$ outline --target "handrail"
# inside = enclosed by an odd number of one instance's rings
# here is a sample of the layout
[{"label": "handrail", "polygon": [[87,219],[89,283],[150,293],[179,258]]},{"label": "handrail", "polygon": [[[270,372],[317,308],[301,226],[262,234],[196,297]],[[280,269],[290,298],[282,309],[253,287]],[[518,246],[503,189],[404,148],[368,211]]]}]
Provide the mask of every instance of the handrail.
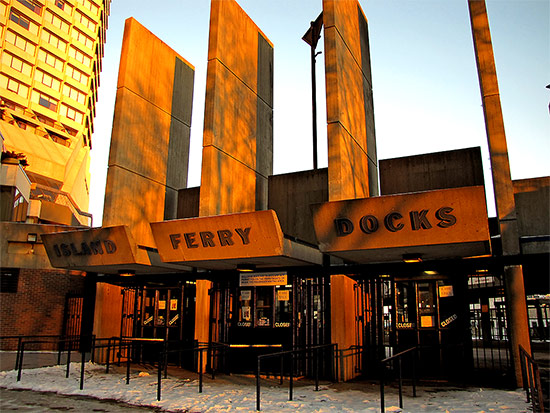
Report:
[{"label": "handrail", "polygon": [[380,394],[381,412],[384,413],[385,411],[384,376],[385,364],[389,362],[394,360],[398,360],[399,388],[399,407],[403,409],[402,379],[402,357],[410,353],[414,353],[412,360],[412,379],[413,397],[417,397],[416,394],[416,374],[415,367],[418,349],[418,345],[410,348],[400,352],[390,357],[384,359],[380,361],[381,374],[380,377]]},{"label": "handrail", "polygon": [[[289,401],[293,400],[293,388],[294,366],[294,354],[297,353],[315,350],[315,391],[318,391],[319,385],[319,380],[318,349],[333,348],[333,360],[337,360],[338,345],[331,343],[329,344],[310,346],[305,346],[307,347],[292,350],[288,350],[270,354],[258,355],[257,358],[256,385],[256,410],[261,411],[261,393],[260,374],[261,362],[263,359],[279,357],[281,370],[280,373],[280,385],[283,381],[284,355],[290,355],[291,357],[289,387]],[[332,371],[337,373],[337,366],[333,366],[334,370]]]},{"label": "handrail", "polygon": [[[159,355],[158,377],[157,388],[157,400],[161,401],[162,370],[160,360],[167,360],[167,355],[170,353],[180,353],[192,351],[193,353],[198,352],[199,356],[198,370],[199,378],[198,392],[202,394],[203,386],[203,352],[229,348],[229,345],[222,343],[204,343],[198,342],[197,346],[190,348],[184,348],[168,350],[166,347]],[[215,376],[214,369],[212,369],[212,380]],[[166,377],[166,369],[165,371],[165,379]]]},{"label": "handrail", "polygon": [[531,402],[532,406],[533,412],[544,412],[544,404],[542,388],[540,378],[540,374],[537,362],[532,357],[520,344],[519,347],[520,359],[522,374],[523,387],[526,393],[527,403]]}]

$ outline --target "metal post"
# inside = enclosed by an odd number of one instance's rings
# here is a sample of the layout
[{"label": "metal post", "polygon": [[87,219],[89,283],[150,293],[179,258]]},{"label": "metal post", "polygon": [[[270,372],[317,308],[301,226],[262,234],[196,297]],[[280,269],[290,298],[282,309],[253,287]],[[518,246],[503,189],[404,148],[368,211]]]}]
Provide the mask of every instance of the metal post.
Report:
[{"label": "metal post", "polygon": [[110,339],[109,337],[107,346],[106,363],[106,373],[109,373],[110,359],[110,355],[111,341],[111,337]]},{"label": "metal post", "polygon": [[81,366],[80,385],[80,390],[83,390],[84,381],[85,363],[85,353],[83,350],[81,353]]},{"label": "metal post", "polygon": [[261,410],[261,404],[260,397],[261,399],[260,390],[260,368],[261,360],[259,356],[257,358],[256,383],[256,410],[259,411]]},{"label": "metal post", "polygon": [[17,378],[18,383],[21,379],[22,369],[24,354],[24,347],[25,343],[23,341],[21,344],[21,351],[19,359],[18,373]]},{"label": "metal post", "polygon": [[402,385],[402,361],[401,363],[402,358],[401,355],[398,359],[399,387],[399,406],[402,410],[403,406],[403,402]]},{"label": "metal post", "polygon": [[157,401],[160,401],[161,399],[161,391],[162,371],[162,362],[161,364],[162,357],[159,357],[158,369],[157,373],[158,375],[157,394]]},{"label": "metal post", "polygon": [[281,355],[280,358],[280,385],[284,384],[283,383],[284,365],[284,355]]},{"label": "metal post", "polygon": [[289,391],[289,401],[292,401],[293,399],[293,385],[294,365],[294,353],[291,353],[291,363],[290,372]]},{"label": "metal post", "polygon": [[[311,64],[312,86],[312,114],[313,148],[313,169],[318,169],[317,148],[317,113],[316,90],[316,54],[315,52],[316,42],[312,42],[310,49],[311,51]],[[313,34],[315,22],[311,22],[311,29]]]},{"label": "metal post", "polygon": [[[20,359],[20,355],[22,343],[22,336],[19,336],[18,338],[18,342],[16,358],[15,365],[15,370],[18,370],[19,366]],[[58,363],[59,365],[59,362]]]},{"label": "metal post", "polygon": [[95,357],[96,338],[96,336],[94,335],[92,335],[92,341],[91,346],[92,344],[91,350],[91,354],[90,359],[91,363],[94,363]]},{"label": "metal post", "polygon": [[417,349],[415,349],[412,353],[413,357],[412,364],[412,381],[413,393],[413,397],[417,397],[416,392],[416,363],[417,353]]},{"label": "metal post", "polygon": [[380,387],[380,394],[381,412],[384,413],[385,413],[385,409],[384,390],[384,366],[385,365],[381,364]]},{"label": "metal post", "polygon": [[67,363],[66,374],[66,378],[69,378],[70,366],[71,356],[72,344],[72,340],[69,340],[69,344],[67,356]]},{"label": "metal post", "polygon": [[203,354],[203,349],[199,349],[199,393],[202,393],[203,381],[203,374],[202,370],[203,362],[203,357],[202,352]]},{"label": "metal post", "polygon": [[126,384],[129,384],[130,372],[130,359],[128,356],[126,364]]},{"label": "metal post", "polygon": [[318,350],[316,347],[314,351],[315,361],[315,391],[318,391],[319,389],[319,369],[318,354]]}]

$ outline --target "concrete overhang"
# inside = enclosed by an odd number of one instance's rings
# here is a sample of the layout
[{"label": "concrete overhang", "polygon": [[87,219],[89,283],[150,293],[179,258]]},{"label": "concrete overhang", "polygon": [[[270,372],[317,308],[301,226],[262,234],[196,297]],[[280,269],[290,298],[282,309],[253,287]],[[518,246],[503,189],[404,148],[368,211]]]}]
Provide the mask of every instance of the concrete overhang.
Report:
[{"label": "concrete overhang", "polygon": [[275,210],[251,212],[205,217],[182,219],[151,223],[152,232],[162,261],[167,263],[180,264],[206,270],[237,270],[239,265],[253,265],[257,270],[269,268],[322,265],[322,253],[315,247],[286,238],[282,232]]},{"label": "concrete overhang", "polygon": [[364,264],[402,261],[406,258],[430,260],[491,255],[490,240],[484,186],[479,186],[466,187],[331,202],[313,205],[314,227],[322,252],[355,263]]},{"label": "concrete overhang", "polygon": [[127,226],[112,226],[59,232],[41,235],[48,256],[53,267],[66,269],[109,274],[131,273],[140,274],[157,274],[181,272],[190,272],[192,268],[185,266],[162,262],[156,249],[140,246],[133,238]]}]

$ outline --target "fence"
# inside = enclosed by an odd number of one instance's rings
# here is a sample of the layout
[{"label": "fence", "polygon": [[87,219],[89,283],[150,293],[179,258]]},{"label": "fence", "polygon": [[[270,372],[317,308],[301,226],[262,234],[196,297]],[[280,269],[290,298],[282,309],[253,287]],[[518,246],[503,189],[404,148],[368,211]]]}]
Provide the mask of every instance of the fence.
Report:
[{"label": "fence", "polygon": [[385,392],[384,392],[386,364],[397,360],[398,366],[399,397],[399,407],[403,410],[403,394],[402,389],[403,385],[402,374],[402,357],[406,355],[412,354],[412,381],[413,397],[416,397],[416,360],[418,356],[418,347],[415,346],[380,361],[381,374],[380,375],[380,394],[381,412],[385,413]]},{"label": "fence", "polygon": [[543,392],[541,384],[539,368],[535,361],[523,347],[519,344],[519,349],[522,373],[523,387],[526,393],[527,403],[531,402],[532,406],[533,412],[544,412],[544,407]]},{"label": "fence", "polygon": [[312,346],[300,349],[284,351],[271,354],[259,355],[257,359],[256,384],[256,410],[261,411],[261,386],[260,381],[261,361],[270,358],[280,357],[280,384],[283,384],[284,364],[284,357],[289,355],[291,359],[289,375],[289,400],[293,400],[293,390],[294,368],[295,361],[294,358],[294,354],[301,353],[308,353],[314,362],[314,366],[315,390],[318,391],[319,377],[319,350],[323,350],[329,348],[332,350],[332,357],[333,361],[332,366],[332,378],[337,380],[337,359],[336,355],[338,352],[337,344],[326,344],[324,345]]}]

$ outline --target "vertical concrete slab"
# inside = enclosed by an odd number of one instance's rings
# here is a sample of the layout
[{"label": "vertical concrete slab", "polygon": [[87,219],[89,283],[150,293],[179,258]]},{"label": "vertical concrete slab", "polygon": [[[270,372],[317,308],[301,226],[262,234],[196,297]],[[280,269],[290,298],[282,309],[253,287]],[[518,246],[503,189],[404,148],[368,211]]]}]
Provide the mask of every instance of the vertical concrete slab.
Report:
[{"label": "vertical concrete slab", "polygon": [[273,135],[272,128],[273,106],[273,45],[234,0],[212,0],[211,13],[203,145],[203,158],[201,182],[199,216],[205,216],[267,209],[267,179],[272,172],[273,158]]},{"label": "vertical concrete slab", "polygon": [[378,177],[370,58],[367,20],[357,0],[323,0],[327,116],[327,126],[329,178],[329,201],[359,198],[378,195]]},{"label": "vertical concrete slab", "polygon": [[120,64],[108,170],[103,221],[104,226],[125,224],[129,226],[135,239],[142,245],[155,246],[148,222],[176,218],[178,190],[187,187],[187,177],[194,75],[194,67],[134,19],[130,17],[126,22]]}]

